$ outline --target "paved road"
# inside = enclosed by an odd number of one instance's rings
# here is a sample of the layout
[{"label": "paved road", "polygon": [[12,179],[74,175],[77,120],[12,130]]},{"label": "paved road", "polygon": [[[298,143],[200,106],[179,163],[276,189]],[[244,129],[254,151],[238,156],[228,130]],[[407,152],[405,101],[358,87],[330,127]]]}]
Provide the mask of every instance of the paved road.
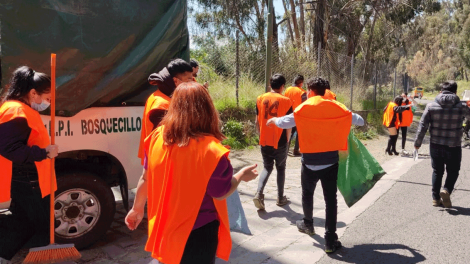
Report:
[{"label": "paved road", "polygon": [[432,206],[431,189],[431,161],[427,159],[411,168],[407,173],[397,180],[394,186],[351,224],[347,228],[341,240],[344,246],[338,253],[330,256],[324,256],[318,263],[417,263],[421,262],[432,263],[469,263],[470,257],[468,238],[468,229],[470,225],[470,163],[466,162],[470,157],[470,150],[464,148],[461,174],[456,185],[456,189],[451,198],[454,206],[451,210]]}]

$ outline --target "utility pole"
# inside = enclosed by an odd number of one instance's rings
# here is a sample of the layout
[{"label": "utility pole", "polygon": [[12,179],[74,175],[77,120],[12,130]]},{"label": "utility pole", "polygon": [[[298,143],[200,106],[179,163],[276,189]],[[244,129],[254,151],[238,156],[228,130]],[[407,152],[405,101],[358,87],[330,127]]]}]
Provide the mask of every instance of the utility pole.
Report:
[{"label": "utility pole", "polygon": [[273,31],[273,0],[268,0],[268,30],[267,35],[266,56],[266,71],[265,75],[266,79],[265,78],[266,84],[265,89],[267,93],[269,90],[269,81],[272,74],[272,53]]}]

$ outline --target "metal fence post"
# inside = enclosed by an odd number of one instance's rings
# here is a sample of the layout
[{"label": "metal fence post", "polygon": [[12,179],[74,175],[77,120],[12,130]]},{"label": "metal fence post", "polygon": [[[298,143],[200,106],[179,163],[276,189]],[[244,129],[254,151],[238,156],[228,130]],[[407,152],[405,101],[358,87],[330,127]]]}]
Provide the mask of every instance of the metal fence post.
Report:
[{"label": "metal fence post", "polygon": [[378,109],[377,108],[377,63],[375,63],[374,69],[375,67],[375,72],[374,77],[375,75],[374,86],[374,110]]},{"label": "metal fence post", "polygon": [[272,72],[272,52],[273,30],[273,0],[268,0],[268,30],[267,35],[266,56],[266,64],[265,81],[266,85],[265,90],[267,93],[269,90],[269,82]]},{"label": "metal fence post", "polygon": [[396,96],[396,78],[397,74],[396,71],[396,67],[394,70],[394,83],[393,90],[394,88],[393,93],[393,98],[397,97]]},{"label": "metal fence post", "polygon": [[351,85],[350,90],[351,88],[350,97],[350,109],[352,112],[353,108],[353,93],[354,77],[354,53],[351,58]]},{"label": "metal fence post", "polygon": [[237,29],[236,36],[236,99],[237,107],[239,107],[239,32]]},{"label": "metal fence post", "polygon": [[318,51],[317,66],[317,75],[319,78],[321,71],[320,72],[321,67],[321,48],[322,50],[321,42],[318,42]]}]

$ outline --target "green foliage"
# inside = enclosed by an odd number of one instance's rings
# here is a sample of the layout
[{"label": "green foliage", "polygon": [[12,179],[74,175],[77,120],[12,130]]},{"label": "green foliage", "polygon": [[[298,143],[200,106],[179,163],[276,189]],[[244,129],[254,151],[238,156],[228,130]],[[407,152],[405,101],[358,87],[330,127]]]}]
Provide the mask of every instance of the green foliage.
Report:
[{"label": "green foliage", "polygon": [[[374,110],[374,101],[372,100],[363,100],[362,103],[362,110]],[[388,100],[378,100],[376,103],[376,109],[381,110],[385,107],[388,103],[389,102],[393,100],[393,96]]]},{"label": "green foliage", "polygon": [[258,143],[258,137],[254,134],[253,124],[250,122],[243,123],[239,121],[231,119],[224,124],[222,128],[222,132],[228,137],[221,144],[228,145],[234,149],[243,149],[250,146],[257,145]]},{"label": "green foliage", "polygon": [[355,128],[354,131],[353,130],[355,137],[359,139],[360,140],[368,140],[377,138],[378,135],[377,134],[374,128],[371,128],[366,131],[357,131]]}]

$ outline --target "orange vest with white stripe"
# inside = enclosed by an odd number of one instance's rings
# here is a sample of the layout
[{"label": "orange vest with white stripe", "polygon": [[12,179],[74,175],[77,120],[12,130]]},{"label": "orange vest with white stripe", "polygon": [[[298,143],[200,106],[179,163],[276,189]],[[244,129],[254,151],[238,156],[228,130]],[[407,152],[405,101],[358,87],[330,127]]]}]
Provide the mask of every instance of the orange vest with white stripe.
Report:
[{"label": "orange vest with white stripe", "polygon": [[[211,136],[206,136],[195,139],[191,139],[188,145],[180,148],[176,145],[166,145],[163,139],[164,126],[160,126],[152,132],[150,136],[145,140],[145,145],[148,155],[147,179],[148,183],[148,201],[147,205],[149,226],[148,233],[148,239],[145,249],[151,253],[152,257],[165,264],[176,264],[180,263],[185,247],[188,238],[196,221],[207,186],[213,172],[223,156],[228,156],[229,150],[222,146],[218,140]],[[232,247],[228,214],[226,201],[213,199],[220,222],[218,240],[217,257],[228,261]]]},{"label": "orange vest with white stripe", "polygon": [[288,88],[285,91],[284,95],[290,99],[291,99],[293,109],[297,108],[302,102],[302,95],[306,92],[301,88],[296,86],[292,86]]},{"label": "orange vest with white stripe", "polygon": [[394,112],[393,108],[398,105],[393,102],[389,102],[384,112],[383,119],[383,125],[389,128],[394,117],[395,115],[395,124],[393,124],[394,127],[398,129],[400,126],[400,122],[398,114]]},{"label": "orange vest with white stripe", "polygon": [[[0,124],[8,122],[16,118],[25,118],[31,130],[27,143],[28,146],[37,146],[41,148],[46,148],[50,143],[49,135],[47,130],[44,125],[38,112],[34,110],[29,106],[19,101],[7,101],[0,106]],[[11,188],[12,172],[13,162],[0,155],[0,203],[9,201],[11,196]],[[50,189],[51,176],[51,159],[47,159],[35,163],[38,174],[38,178],[42,196],[44,197],[57,190],[55,185],[53,190]],[[53,174],[53,180],[56,186],[55,173]]]},{"label": "orange vest with white stripe", "polygon": [[342,104],[336,101],[322,99],[322,96],[315,96],[310,98],[298,107],[294,112],[294,116],[299,136],[300,153],[318,153],[341,150],[347,150],[347,140],[350,130],[352,122],[352,112]]},{"label": "orange vest with white stripe", "polygon": [[[413,113],[411,107],[403,112],[402,113],[402,119],[400,123],[400,127],[407,127],[411,126],[411,125],[413,121]],[[410,102],[407,104],[403,103],[402,106],[409,105],[412,103]]]},{"label": "orange vest with white stripe", "polygon": [[153,124],[149,118],[149,113],[155,109],[168,110],[171,98],[164,94],[159,90],[158,90],[149,96],[145,105],[143,118],[142,119],[142,126],[138,156],[141,160],[141,164],[143,165],[145,156],[144,149],[144,141],[150,134],[154,128]]},{"label": "orange vest with white stripe", "polygon": [[289,98],[282,95],[278,93],[273,92],[269,92],[262,95],[257,98],[257,103],[258,115],[257,117],[260,129],[260,134],[259,145],[264,146],[271,146],[277,149],[279,141],[284,130],[275,126],[267,126],[266,124],[268,120],[274,117],[281,117],[287,114],[287,113],[292,106],[292,102]]}]

